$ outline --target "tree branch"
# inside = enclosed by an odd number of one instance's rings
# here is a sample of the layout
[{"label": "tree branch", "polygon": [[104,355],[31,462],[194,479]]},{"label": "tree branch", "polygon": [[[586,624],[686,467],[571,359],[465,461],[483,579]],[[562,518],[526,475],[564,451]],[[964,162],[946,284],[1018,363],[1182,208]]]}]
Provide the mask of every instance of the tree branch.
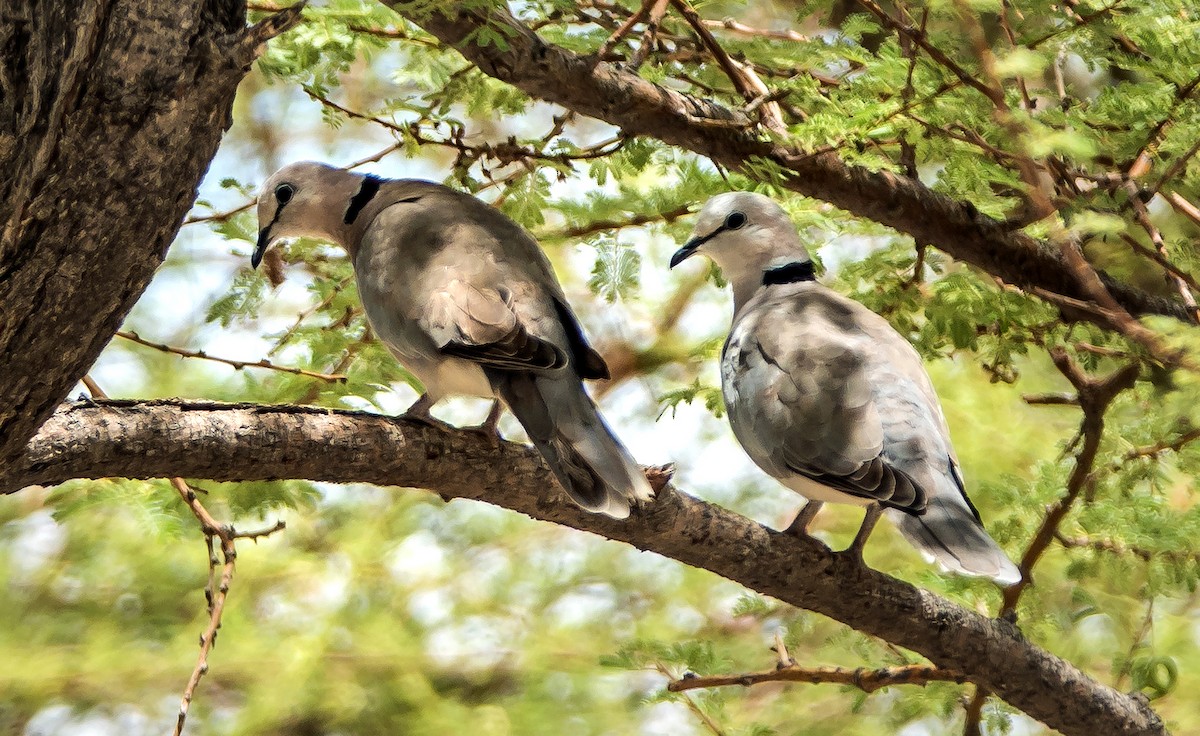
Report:
[{"label": "tree branch", "polygon": [[54,484],[71,478],[184,476],[222,481],[302,478],[318,481],[426,488],[446,498],[466,498],[489,502],[536,518],[595,533],[711,571],[761,593],[831,617],[853,627],[924,655],[938,668],[956,670],[1047,725],[1071,736],[1166,734],[1162,722],[1146,703],[1107,687],[1025,639],[1012,623],[989,619],[918,588],[862,566],[850,556],[832,552],[819,541],[772,531],[750,520],[666,487],[654,502],[622,522],[583,512],[568,502],[533,448],[492,440],[470,431],[449,430],[382,416],[304,407],[171,402],[110,401],[62,407],[42,428],[16,463],[0,470],[0,494],[34,484]]},{"label": "tree branch", "polygon": [[[447,3],[436,11],[422,10],[423,5],[382,1],[456,50],[490,76],[513,85],[525,93],[620,127],[628,135],[648,135],[707,157],[733,170],[746,171],[750,163],[777,168],[783,185],[802,194],[827,201],[854,214],[891,227],[1025,289],[1035,287],[1076,299],[1089,299],[1057,250],[978,212],[970,203],[951,200],[908,177],[848,165],[831,152],[812,152],[765,139],[747,114],[654,84],[623,67],[569,51],[545,41],[503,9],[479,10],[462,3]],[[1182,302],[1157,297],[1101,273],[1101,280],[1118,303],[1134,315],[1157,313],[1192,322],[1192,313]],[[505,35],[505,43],[480,46],[470,41],[485,24]]]}]

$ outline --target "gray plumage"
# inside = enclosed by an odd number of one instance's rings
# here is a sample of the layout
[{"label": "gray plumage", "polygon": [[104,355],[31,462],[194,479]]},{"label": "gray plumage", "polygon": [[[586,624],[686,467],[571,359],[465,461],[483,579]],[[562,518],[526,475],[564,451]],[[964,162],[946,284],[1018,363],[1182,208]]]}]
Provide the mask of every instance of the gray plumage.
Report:
[{"label": "gray plumage", "polygon": [[427,392],[410,411],[426,418],[429,406],[449,394],[498,397],[510,408],[572,499],[585,509],[624,519],[632,503],[651,499],[653,493],[638,465],[610,431],[583,387],[582,378],[608,378],[605,361],[589,346],[543,251],[529,234],[505,215],[474,197],[434,183],[415,180],[384,180],[310,162],[288,165],[269,178],[259,202],[260,237],[254,265],[274,240],[303,235],[343,244],[352,259],[364,308],[374,330],[402,364],[421,380]]},{"label": "gray plumage", "polygon": [[965,490],[940,404],[918,354],[883,318],[818,283],[812,276],[811,259],[783,210],[766,196],[743,192],[718,195],[706,204],[699,215],[694,238],[674,255],[673,266],[698,251],[717,262],[733,286],[735,314],[721,362],[723,392],[733,432],[755,463],[786,486],[814,501],[865,505],[878,502],[916,548],[954,572],[988,576],[1006,585],[1018,581],[1021,573],[986,532]]}]

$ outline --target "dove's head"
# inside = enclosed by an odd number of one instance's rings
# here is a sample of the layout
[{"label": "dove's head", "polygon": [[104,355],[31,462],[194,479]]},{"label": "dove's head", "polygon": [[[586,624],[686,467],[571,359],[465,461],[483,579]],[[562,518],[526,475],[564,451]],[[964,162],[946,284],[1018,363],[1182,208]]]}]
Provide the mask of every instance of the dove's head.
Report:
[{"label": "dove's head", "polygon": [[299,162],[285,166],[272,175],[265,183],[259,197],[257,210],[259,226],[258,242],[251,263],[256,268],[267,250],[276,240],[299,237],[310,237],[329,241],[345,246],[349,227],[345,219],[357,195],[371,178],[317,162]]},{"label": "dove's head", "polygon": [[773,199],[751,192],[728,192],[713,197],[701,208],[690,240],[674,253],[670,261],[672,268],[696,253],[706,255],[718,265],[737,291],[739,285],[761,285],[765,271],[792,264],[812,262],[786,212]]}]

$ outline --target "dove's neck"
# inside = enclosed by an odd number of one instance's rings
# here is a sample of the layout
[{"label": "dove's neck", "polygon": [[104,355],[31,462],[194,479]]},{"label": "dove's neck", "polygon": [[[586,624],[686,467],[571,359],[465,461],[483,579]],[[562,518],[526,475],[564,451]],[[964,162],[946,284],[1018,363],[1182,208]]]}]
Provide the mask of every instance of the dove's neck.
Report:
[{"label": "dove's neck", "polygon": [[734,300],[734,315],[740,314],[742,308],[759,290],[773,286],[815,280],[815,272],[813,263],[805,251],[801,249],[798,253],[794,251],[777,255],[765,261],[759,260],[752,262],[743,261],[728,268],[723,267],[723,273],[732,285]]},{"label": "dove's neck", "polygon": [[774,283],[785,283],[791,280],[812,280],[811,259],[797,232],[789,221],[777,226],[773,223],[759,226],[752,220],[744,229],[713,241],[705,251],[717,264],[732,287],[734,298],[734,314],[738,314],[759,289]]}]

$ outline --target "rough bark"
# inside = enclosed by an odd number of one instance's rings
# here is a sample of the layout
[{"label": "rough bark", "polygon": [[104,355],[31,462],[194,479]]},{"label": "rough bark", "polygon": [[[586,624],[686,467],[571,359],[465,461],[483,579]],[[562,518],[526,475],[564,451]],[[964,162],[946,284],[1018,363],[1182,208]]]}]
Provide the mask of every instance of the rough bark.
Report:
[{"label": "rough bark", "polygon": [[[458,52],[486,73],[533,96],[604,121],[634,135],[646,135],[698,153],[733,170],[746,171],[748,164],[776,166],[789,189],[833,204],[856,215],[884,224],[1020,287],[1038,287],[1085,302],[1091,299],[1061,258],[1060,251],[978,212],[970,203],[952,200],[905,176],[847,165],[834,153],[815,154],[767,139],[745,114],[651,83],[619,64],[598,61],[543,41],[538,35],[503,10],[482,11],[477,3],[449,2],[430,12],[428,4],[381,0]],[[1163,314],[1187,321],[1195,321],[1184,303],[1155,296],[1102,274],[1102,279],[1118,303],[1134,315]],[[485,24],[502,33],[506,43],[481,46],[471,41]]]},{"label": "rough bark", "polygon": [[0,472],[0,494],[32,484],[54,484],[71,478],[183,476],[226,481],[289,478],[426,488],[446,498],[471,498],[633,545],[715,573],[782,601],[818,612],[926,656],[937,665],[959,671],[1023,711],[1065,734],[1086,736],[1166,734],[1165,726],[1143,700],[1103,686],[1070,664],[1031,643],[1012,624],[985,617],[881,573],[865,569],[817,541],[772,531],[750,520],[668,488],[654,502],[623,522],[582,512],[564,498],[536,452],[522,445],[493,441],[474,432],[449,430],[373,415],[297,407],[165,402],[104,402],[63,407],[44,426],[15,465]]},{"label": "rough bark", "polygon": [[245,30],[245,0],[213,0],[177,3],[157,0],[18,0],[5,3],[0,15],[0,227],[0,457],[0,465],[17,454],[94,361],[149,282],[175,236],[229,121],[235,90],[254,57],[256,46],[279,27]]}]

